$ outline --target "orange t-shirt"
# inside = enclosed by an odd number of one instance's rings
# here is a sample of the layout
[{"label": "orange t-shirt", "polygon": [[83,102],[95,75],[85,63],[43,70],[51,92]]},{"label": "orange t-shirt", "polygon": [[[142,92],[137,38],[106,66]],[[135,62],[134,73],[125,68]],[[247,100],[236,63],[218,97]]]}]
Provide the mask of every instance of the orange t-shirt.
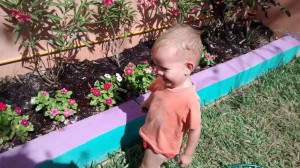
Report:
[{"label": "orange t-shirt", "polygon": [[183,138],[188,129],[194,129],[200,127],[201,122],[200,103],[200,99],[196,92],[194,84],[190,87],[181,89],[173,89],[165,88],[163,81],[159,76],[149,87],[153,98],[149,107],[149,108],[145,123],[140,129],[140,134],[144,141],[146,141],[153,149],[155,153],[164,154],[173,154],[175,155],[179,153]]}]

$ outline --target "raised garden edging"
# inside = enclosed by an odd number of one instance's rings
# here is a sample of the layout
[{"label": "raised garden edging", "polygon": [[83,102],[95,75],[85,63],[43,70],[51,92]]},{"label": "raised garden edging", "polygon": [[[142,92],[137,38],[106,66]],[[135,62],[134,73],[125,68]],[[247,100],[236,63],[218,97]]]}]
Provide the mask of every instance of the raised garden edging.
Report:
[{"label": "raised garden edging", "polygon": [[[129,101],[111,109],[67,126],[60,130],[55,131],[32,140],[13,149],[0,154],[0,168],[25,168],[42,167],[53,168],[76,167],[83,167],[93,161],[102,161],[106,159],[108,154],[121,148],[121,144],[129,144],[138,138],[138,131],[145,119],[145,115],[139,112],[139,106],[133,101]],[[192,79],[196,86],[197,92],[201,98],[201,105],[206,105],[227,94],[233,90],[249,83],[258,77],[292,60],[300,49],[300,40],[290,36],[286,36],[253,51],[239,57],[192,75]],[[145,94],[140,97],[140,100],[147,98],[149,94]]]}]

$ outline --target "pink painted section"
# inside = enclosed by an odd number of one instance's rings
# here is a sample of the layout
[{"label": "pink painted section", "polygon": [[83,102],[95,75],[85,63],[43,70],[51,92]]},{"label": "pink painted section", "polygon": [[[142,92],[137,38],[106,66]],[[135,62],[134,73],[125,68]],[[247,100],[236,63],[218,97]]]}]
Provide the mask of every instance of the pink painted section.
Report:
[{"label": "pink painted section", "polygon": [[236,74],[248,69],[269,59],[278,54],[295,46],[296,45],[300,45],[300,39],[297,39],[290,36],[286,36],[281,38],[251,52],[243,55],[221,64],[219,64],[204,71],[202,71],[192,76],[192,80],[196,85],[197,90],[204,88],[217,82],[228,78]]},{"label": "pink painted section", "polygon": [[[20,163],[20,167],[32,167],[36,164],[56,157],[72,149],[81,145],[94,138],[112,130],[144,115],[143,113],[139,112],[139,106],[133,101],[129,101],[111,109],[80,121],[74,124],[66,126],[64,129],[55,131],[35,139],[15,148],[10,151],[6,152],[0,154],[0,166],[1,168],[5,165],[11,165],[8,163]],[[275,55],[296,45],[300,45],[300,40],[290,37],[284,37],[250,53],[246,54],[227,62],[208,69],[193,75],[192,79],[198,90],[212,84],[230,77],[238,73],[248,69],[262,62],[271,58]],[[149,96],[149,93],[138,98],[142,101]]]}]

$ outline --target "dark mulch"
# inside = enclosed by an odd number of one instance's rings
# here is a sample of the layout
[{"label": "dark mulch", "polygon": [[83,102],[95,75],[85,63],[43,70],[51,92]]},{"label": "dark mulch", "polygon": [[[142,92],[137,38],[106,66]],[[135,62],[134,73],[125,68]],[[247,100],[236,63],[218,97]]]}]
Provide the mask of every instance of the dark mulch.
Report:
[{"label": "dark mulch", "polygon": [[[72,97],[79,103],[76,118],[74,117],[70,120],[77,121],[98,113],[95,108],[89,105],[89,99],[87,98],[90,88],[88,87],[88,83],[92,84],[98,79],[99,75],[108,74],[122,73],[123,68],[130,61],[136,63],[147,60],[151,63],[150,55],[150,51],[153,41],[147,41],[139,44],[135,47],[128,49],[121,53],[120,58],[121,67],[117,66],[112,59],[101,59],[93,61],[85,61],[77,63],[73,63],[65,64],[64,71],[60,78],[61,87],[63,87],[73,91]],[[29,140],[64,126],[64,124],[59,124],[54,122],[49,119],[44,117],[43,113],[39,113],[35,112],[30,104],[31,97],[36,96],[39,91],[46,90],[49,92],[57,90],[57,88],[47,86],[43,80],[41,80],[39,76],[33,73],[28,73],[28,74],[11,77],[5,77],[0,80],[0,101],[14,106],[21,106],[23,114],[30,115],[30,121],[34,124],[35,131],[30,134]],[[253,36],[257,39],[248,45],[245,41],[246,38],[242,35],[245,30],[243,26],[244,22],[242,21],[234,23],[228,23],[230,29],[227,34],[223,26],[219,27],[215,24],[200,29],[203,43],[209,52],[218,55],[216,63],[221,63],[241,55],[268,43],[272,33],[269,29],[263,26],[259,23],[252,23],[252,29],[256,32]],[[0,146],[0,153],[22,143],[18,139],[14,139],[13,142],[6,143]],[[203,70],[208,67],[196,68],[196,72]]]}]

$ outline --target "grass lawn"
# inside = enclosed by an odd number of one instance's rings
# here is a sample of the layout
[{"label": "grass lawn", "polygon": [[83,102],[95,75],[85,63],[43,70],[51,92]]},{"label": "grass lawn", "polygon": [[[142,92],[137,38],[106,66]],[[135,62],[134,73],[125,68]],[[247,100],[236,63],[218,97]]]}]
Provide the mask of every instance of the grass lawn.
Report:
[{"label": "grass lawn", "polygon": [[[220,167],[235,163],[252,163],[261,165],[265,167],[284,168],[293,168],[300,167],[300,58],[296,58],[290,63],[261,78],[249,85],[232,93],[216,103],[202,109],[202,131],[200,141],[195,153],[193,163],[188,167],[209,168]],[[93,164],[86,167],[98,167],[113,168],[128,167],[137,168],[143,156],[143,148],[138,144],[124,151],[119,151],[109,156],[109,161],[102,165]],[[172,160],[165,164],[164,167],[175,167],[178,165]]]}]

